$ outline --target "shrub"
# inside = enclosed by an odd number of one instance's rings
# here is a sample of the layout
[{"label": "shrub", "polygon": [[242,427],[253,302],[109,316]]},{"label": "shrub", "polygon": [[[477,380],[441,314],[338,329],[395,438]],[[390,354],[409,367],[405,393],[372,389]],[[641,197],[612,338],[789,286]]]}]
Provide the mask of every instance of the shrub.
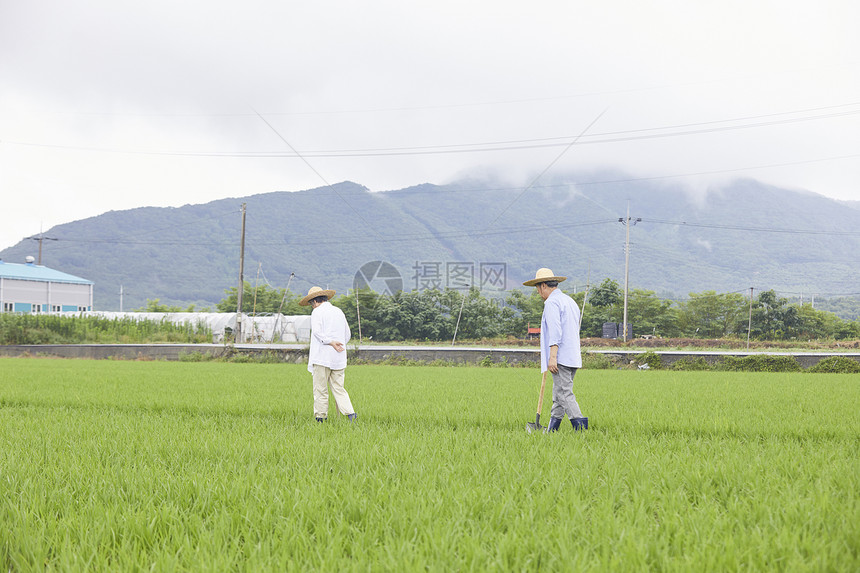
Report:
[{"label": "shrub", "polygon": [[649,350],[641,354],[636,358],[636,362],[640,365],[647,365],[649,369],[660,369],[663,367],[662,358],[660,355],[653,351]]},{"label": "shrub", "polygon": [[485,367],[498,368],[521,367],[521,365],[516,363],[510,363],[507,356],[503,356],[499,361],[493,361],[491,356],[488,355],[478,362],[478,366]]},{"label": "shrub", "polygon": [[676,361],[671,365],[671,369],[683,371],[703,371],[711,369],[711,365],[702,357],[697,357],[693,358],[682,358]]},{"label": "shrub", "polygon": [[728,356],[724,357],[716,364],[715,369],[723,371],[766,372],[798,372],[803,370],[800,365],[792,356],[758,355],[753,355],[740,358]]},{"label": "shrub", "polygon": [[214,357],[211,355],[203,353],[199,351],[194,351],[192,352],[180,352],[179,357],[179,361],[184,362],[196,362],[213,361]]},{"label": "shrub", "polygon": [[584,353],[582,359],[582,367],[590,369],[612,369],[616,366],[610,358],[603,354]]},{"label": "shrub", "polygon": [[832,356],[823,359],[806,371],[813,373],[860,373],[860,363],[852,359],[842,356]]}]

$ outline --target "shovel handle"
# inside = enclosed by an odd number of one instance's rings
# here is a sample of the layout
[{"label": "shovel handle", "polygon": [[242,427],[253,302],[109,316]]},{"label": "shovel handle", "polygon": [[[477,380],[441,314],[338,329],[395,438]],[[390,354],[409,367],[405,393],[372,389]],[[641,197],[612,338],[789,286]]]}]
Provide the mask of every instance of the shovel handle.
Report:
[{"label": "shovel handle", "polygon": [[545,370],[542,375],[542,380],[540,388],[538,404],[537,408],[537,412],[538,418],[541,413],[545,387],[547,375],[547,373]]}]

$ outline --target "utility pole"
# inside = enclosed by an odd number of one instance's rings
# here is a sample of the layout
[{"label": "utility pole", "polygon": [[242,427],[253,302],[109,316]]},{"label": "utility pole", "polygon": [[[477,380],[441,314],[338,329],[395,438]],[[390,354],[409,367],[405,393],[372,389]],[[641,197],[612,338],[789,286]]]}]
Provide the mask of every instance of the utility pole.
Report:
[{"label": "utility pole", "polygon": [[459,325],[466,299],[467,294],[464,294],[461,302],[461,306],[458,314],[458,318],[455,327],[455,329],[452,340],[452,346],[454,346]]},{"label": "utility pole", "polygon": [[26,237],[26,239],[37,240],[39,243],[38,256],[38,260],[37,264],[41,266],[42,262],[42,246],[44,240],[48,240],[57,241],[57,238],[46,237],[40,232],[39,236]]},{"label": "utility pole", "polygon": [[242,220],[241,227],[240,255],[239,264],[239,281],[237,295],[238,302],[237,307],[237,316],[235,338],[236,343],[242,343],[242,312],[243,302],[244,280],[244,261],[245,239],[246,203],[243,203],[241,207]]},{"label": "utility pole", "polygon": [[747,346],[747,350],[749,350],[750,341],[751,325],[752,312],[753,294],[753,288],[755,287],[750,287],[750,299],[749,310],[748,329]]},{"label": "utility pole", "polygon": [[630,231],[630,226],[642,221],[641,218],[632,219],[630,216],[629,201],[627,202],[627,215],[625,219],[619,218],[619,222],[622,222],[626,228],[625,253],[625,271],[624,294],[623,323],[623,341],[627,343],[629,334],[628,331],[628,302],[629,280],[629,263],[630,243],[629,239]]},{"label": "utility pole", "polygon": [[582,307],[580,313],[579,322],[579,326],[581,329],[582,320],[584,315],[585,307],[587,301],[590,285],[590,260],[589,258],[588,263],[587,279],[585,292],[584,294]]}]

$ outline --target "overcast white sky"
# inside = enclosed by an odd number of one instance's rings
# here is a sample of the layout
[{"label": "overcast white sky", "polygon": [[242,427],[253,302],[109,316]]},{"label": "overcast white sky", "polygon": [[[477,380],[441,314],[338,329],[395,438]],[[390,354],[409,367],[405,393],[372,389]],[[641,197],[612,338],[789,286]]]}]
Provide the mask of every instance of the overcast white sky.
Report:
[{"label": "overcast white sky", "polygon": [[113,0],[46,1],[0,0],[0,249],[54,225],[115,210],[146,206],[175,206],[281,190],[294,191],[350,179],[378,192],[426,182],[442,184],[464,176],[498,173],[524,186],[562,154],[550,171],[599,167],[620,168],[637,177],[700,174],[681,180],[699,191],[726,177],[744,176],[841,199],[860,200],[860,3],[855,0],[747,0],[455,1],[242,1],[203,0],[129,2]]}]

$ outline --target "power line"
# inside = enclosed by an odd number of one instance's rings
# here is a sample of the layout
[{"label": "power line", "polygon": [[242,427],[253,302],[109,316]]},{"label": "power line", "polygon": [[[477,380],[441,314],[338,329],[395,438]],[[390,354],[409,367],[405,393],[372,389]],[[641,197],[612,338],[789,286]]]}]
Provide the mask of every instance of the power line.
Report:
[{"label": "power line", "polygon": [[[848,107],[860,105],[860,101],[843,104],[792,111],[707,121],[637,129],[595,133],[583,137],[590,138],[596,138],[614,135],[622,135],[711,125],[741,121],[745,121],[803,113]],[[571,136],[555,136],[547,138],[538,138],[462,144],[452,144],[432,146],[397,147],[391,148],[372,148],[360,150],[367,152],[403,151],[429,149],[438,149],[462,147],[489,146],[538,143],[553,141],[559,141],[558,145],[562,145],[564,141],[570,140]],[[777,123],[812,120],[831,117],[831,114],[821,116],[813,116],[781,120]],[[850,115],[860,113],[860,109],[837,113],[832,116]],[[330,153],[349,153],[357,150],[337,150],[326,150]],[[742,125],[734,128],[744,128],[748,126]],[[321,152],[319,149],[311,152]],[[752,124],[756,127],[760,124]]]},{"label": "power line", "polygon": [[[393,237],[374,237],[368,238],[364,235],[349,235],[334,237],[328,240],[312,239],[305,240],[253,241],[255,246],[282,245],[327,244],[370,242],[375,243],[422,241],[437,239],[469,238],[540,231],[617,223],[619,218],[547,225],[506,227],[492,230],[456,231],[445,233],[418,233],[410,235],[401,234]],[[860,232],[852,231],[838,231],[753,227],[688,222],[641,218],[642,223],[652,223],[691,227],[710,228],[720,230],[733,230],[807,235],[860,236]],[[235,245],[235,243],[224,241],[152,240],[127,240],[116,238],[91,239],[67,237],[63,237],[59,239],[65,243],[110,244],[182,245],[219,246]]]},{"label": "power line", "polygon": [[25,239],[35,240],[39,242],[38,255],[38,260],[37,264],[40,265],[42,264],[42,251],[43,241],[47,240],[54,241],[58,241],[58,239],[53,237],[47,237],[40,233],[40,235],[36,236],[26,237]]},{"label": "power line", "polygon": [[305,156],[299,153],[275,128],[270,122],[265,119],[262,115],[255,111],[256,115],[277,135],[279,139],[291,149],[293,153],[299,157],[325,184],[331,190],[375,233],[379,235],[378,230],[367,221],[349,201],[339,193],[337,189],[332,186],[324,176],[308,161]]},{"label": "power line", "polygon": [[[470,143],[461,143],[427,146],[317,150],[298,150],[289,145],[291,152],[273,151],[222,152],[140,150],[83,146],[77,146],[4,140],[9,144],[23,146],[82,151],[139,155],[192,157],[273,158],[299,158],[306,162],[306,158],[384,157],[506,151],[571,146],[571,140],[579,144],[613,143],[721,132],[833,118],[860,114],[860,109],[825,114],[713,127],[717,124],[743,121],[858,105],[858,102],[823,108],[812,108],[806,110],[683,124],[573,136],[558,136],[539,138]],[[662,132],[667,130],[676,130],[665,133],[646,133],[651,132]]]},{"label": "power line", "polygon": [[563,149],[561,153],[556,156],[532,181],[529,185],[524,188],[495,218],[488,224],[486,228],[490,227],[509,210],[509,208],[533,186],[550,168],[574,145],[583,137],[586,133],[606,112],[608,107],[600,113]]},{"label": "power line", "polygon": [[695,300],[699,300],[717,298],[727,295],[734,294],[742,294],[744,295],[751,289],[748,287],[740,289],[726,292],[715,292],[712,294],[703,294],[709,291],[703,291],[703,293],[691,293],[697,296],[684,298],[680,297],[660,297],[664,300],[670,300],[679,303],[689,302]]},{"label": "power line", "polygon": [[[423,241],[438,239],[469,238],[519,233],[532,233],[536,231],[608,224],[617,222],[617,218],[593,221],[539,226],[530,226],[510,227],[492,230],[460,231],[434,234],[430,233],[407,235],[400,235],[392,237],[368,237],[364,235],[358,235],[334,237],[327,240],[321,239],[266,241],[248,241],[255,247],[266,246],[325,244],[362,243],[381,243]],[[64,238],[62,241],[92,244],[164,245],[219,246],[236,246],[231,242],[208,242],[181,240],[173,241],[146,241],[114,239],[84,239]]]},{"label": "power line", "polygon": [[789,295],[800,296],[810,294],[808,295],[827,296],[860,296],[860,292],[834,293],[820,292],[811,288],[810,290],[798,291],[797,292],[793,291],[775,290],[776,294]]},{"label": "power line", "polygon": [[690,223],[683,221],[674,221],[654,219],[643,219],[644,222],[682,226],[719,229],[724,230],[736,230],[758,232],[810,235],[854,236],[860,237],[860,232],[854,231],[838,231],[816,230],[778,228],[750,227],[735,225],[710,224],[706,223]]}]

